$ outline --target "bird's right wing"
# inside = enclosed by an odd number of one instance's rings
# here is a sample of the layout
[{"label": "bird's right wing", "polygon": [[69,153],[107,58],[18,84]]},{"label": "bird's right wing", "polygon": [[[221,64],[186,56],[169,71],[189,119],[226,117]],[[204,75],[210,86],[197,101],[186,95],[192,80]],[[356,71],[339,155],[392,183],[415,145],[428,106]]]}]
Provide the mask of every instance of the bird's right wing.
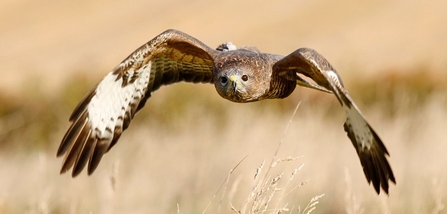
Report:
[{"label": "bird's right wing", "polygon": [[88,93],[75,109],[70,117],[71,125],[63,138],[57,153],[58,157],[65,154],[61,174],[73,167],[72,176],[78,175],[88,162],[88,174],[93,173],[103,156],[118,140],[121,134],[128,126],[134,116],[144,105],[150,94],[161,86],[183,81],[197,83],[213,83],[213,56],[216,51],[210,48],[198,40],[184,33],[174,30],[167,30],[136,50],[114,69]]},{"label": "bird's right wing", "polygon": [[277,62],[274,66],[275,72],[296,72],[296,74],[302,74],[310,78],[319,85],[330,91],[332,91],[344,109],[346,114],[346,121],[343,127],[356,150],[363,168],[368,183],[372,183],[377,193],[380,193],[380,187],[388,194],[389,181],[396,183],[392,170],[388,162],[387,157],[389,153],[379,137],[366,120],[350,96],[348,92],[344,87],[341,78],[335,70],[325,58],[313,49],[307,48],[300,48]]}]

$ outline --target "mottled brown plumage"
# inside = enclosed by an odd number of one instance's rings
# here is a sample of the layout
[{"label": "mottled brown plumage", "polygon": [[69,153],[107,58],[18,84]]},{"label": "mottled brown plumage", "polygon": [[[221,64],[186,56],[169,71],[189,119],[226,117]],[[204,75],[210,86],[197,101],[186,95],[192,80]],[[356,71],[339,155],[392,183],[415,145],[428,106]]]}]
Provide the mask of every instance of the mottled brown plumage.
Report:
[{"label": "mottled brown plumage", "polygon": [[[270,99],[284,98],[290,95],[297,85],[303,86],[327,92],[334,93],[345,110],[347,117],[344,127],[358,154],[368,182],[372,182],[376,191],[380,194],[380,187],[388,194],[389,182],[396,182],[387,158],[388,152],[378,136],[364,118],[344,87],[338,74],[325,58],[312,49],[302,48],[285,57],[273,54],[263,53],[254,47],[246,47],[238,49],[230,43],[224,43],[214,50],[193,37],[175,30],[167,30],[136,50],[114,69],[88,93],[75,109],[70,118],[72,125],[64,136],[56,156],[66,155],[61,170],[61,174],[73,167],[72,176],[78,175],[87,164],[89,174],[93,173],[104,154],[113,147],[134,116],[143,106],[152,93],[163,85],[167,85],[182,81],[196,83],[213,83],[219,95],[228,100],[241,103]],[[315,83],[307,81],[302,75],[312,79]]]}]

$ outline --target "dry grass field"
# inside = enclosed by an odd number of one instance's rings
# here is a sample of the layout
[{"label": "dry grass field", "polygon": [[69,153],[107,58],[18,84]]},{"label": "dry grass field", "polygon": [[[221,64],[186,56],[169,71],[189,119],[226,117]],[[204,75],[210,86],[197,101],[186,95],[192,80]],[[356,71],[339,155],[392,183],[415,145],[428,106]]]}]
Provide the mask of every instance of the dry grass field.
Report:
[{"label": "dry grass field", "polygon": [[[285,1],[281,3],[260,3],[256,1],[225,1],[212,3],[205,1],[91,1],[87,3],[66,3],[55,1],[5,0],[0,5],[0,175],[0,213],[278,213],[378,213],[445,213],[447,200],[447,60],[447,2],[443,1],[345,1]],[[316,48],[337,68],[352,96],[386,145],[391,155],[389,159],[398,183],[390,187],[390,196],[382,194],[378,196],[366,180],[356,153],[343,129],[344,115],[336,100],[332,95],[301,88],[285,100],[271,100],[247,104],[231,103],[219,97],[212,85],[180,84],[158,90],[138,115],[116,145],[103,159],[96,172],[91,177],[83,173],[73,180],[68,174],[58,175],[62,160],[55,155],[59,142],[69,126],[68,117],[77,103],[96,82],[133,50],[167,28],[175,28],[191,34],[213,47],[224,41],[231,41],[238,45],[255,45],[263,51],[285,54],[304,46]],[[274,166],[270,167],[272,162],[284,160]]]}]

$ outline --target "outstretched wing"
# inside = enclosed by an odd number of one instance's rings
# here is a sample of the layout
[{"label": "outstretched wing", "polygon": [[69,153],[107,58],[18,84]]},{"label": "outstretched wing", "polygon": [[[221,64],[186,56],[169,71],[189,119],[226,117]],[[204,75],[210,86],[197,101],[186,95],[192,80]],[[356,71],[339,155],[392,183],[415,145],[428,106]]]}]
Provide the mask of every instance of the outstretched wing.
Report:
[{"label": "outstretched wing", "polygon": [[341,79],[336,71],[327,60],[313,49],[305,48],[301,48],[280,60],[274,66],[274,72],[296,72],[297,75],[302,74],[310,78],[319,85],[333,92],[345,110],[347,118],[344,127],[357,152],[365,174],[367,179],[368,183],[372,183],[377,193],[380,193],[380,186],[387,194],[389,187],[389,181],[396,183],[392,170],[386,157],[390,155],[379,137],[368,123],[358,108],[350,97],[347,90],[344,87]]},{"label": "outstretched wing", "polygon": [[142,108],[153,91],[157,90],[160,86],[182,81],[197,83],[213,83],[213,57],[216,51],[194,38],[176,30],[167,30],[136,50],[114,69],[85,96],[75,109],[70,118],[72,125],[66,133],[57,152],[57,156],[66,155],[61,170],[61,174],[73,167],[72,177],[78,175],[88,162],[88,174],[93,173],[103,156],[118,140],[121,134],[129,125],[136,112]]}]

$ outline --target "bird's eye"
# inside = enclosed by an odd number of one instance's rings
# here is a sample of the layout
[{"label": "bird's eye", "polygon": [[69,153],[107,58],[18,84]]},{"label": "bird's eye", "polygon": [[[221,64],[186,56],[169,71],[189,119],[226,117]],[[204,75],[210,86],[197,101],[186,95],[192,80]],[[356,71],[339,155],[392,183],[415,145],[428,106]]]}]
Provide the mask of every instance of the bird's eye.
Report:
[{"label": "bird's eye", "polygon": [[228,82],[228,78],[223,76],[221,78],[220,76],[220,81],[222,84],[226,84]]},{"label": "bird's eye", "polygon": [[244,75],[240,78],[244,81],[247,81],[249,79],[247,75]]}]

